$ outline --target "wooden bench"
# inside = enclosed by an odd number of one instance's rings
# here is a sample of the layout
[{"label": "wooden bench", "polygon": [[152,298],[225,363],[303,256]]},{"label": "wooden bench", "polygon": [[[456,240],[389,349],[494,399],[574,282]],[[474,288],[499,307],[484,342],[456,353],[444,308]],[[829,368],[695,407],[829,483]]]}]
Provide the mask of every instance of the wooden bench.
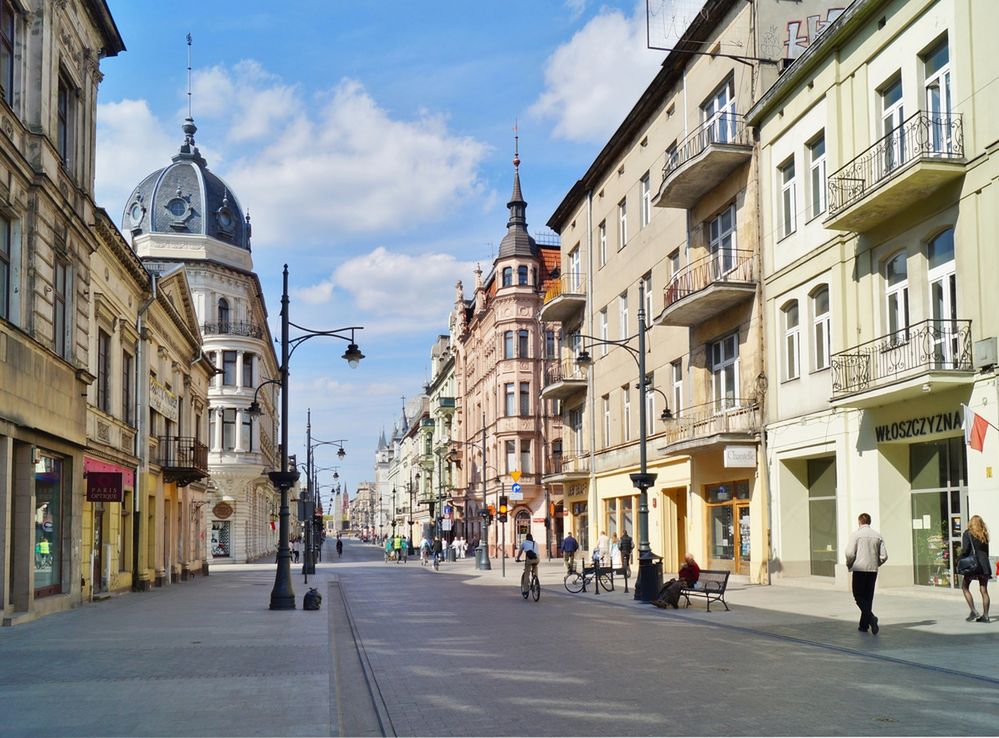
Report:
[{"label": "wooden bench", "polygon": [[725,607],[726,611],[730,610],[724,598],[730,571],[708,570],[701,570],[698,581],[690,588],[684,586],[679,594],[686,599],[685,607],[690,607],[690,596],[702,597],[706,600],[707,610],[709,613],[711,601],[721,602]]}]

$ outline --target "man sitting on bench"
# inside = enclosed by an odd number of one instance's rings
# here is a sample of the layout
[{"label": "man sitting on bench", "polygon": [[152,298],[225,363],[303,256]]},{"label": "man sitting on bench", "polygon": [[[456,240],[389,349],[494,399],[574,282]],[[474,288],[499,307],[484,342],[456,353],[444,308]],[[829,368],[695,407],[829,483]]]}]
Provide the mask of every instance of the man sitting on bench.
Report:
[{"label": "man sitting on bench", "polygon": [[676,579],[672,579],[664,585],[660,591],[658,599],[652,603],[659,607],[664,608],[671,607],[677,610],[682,588],[693,589],[700,575],[700,569],[691,553],[686,553],[685,562],[679,571]]}]

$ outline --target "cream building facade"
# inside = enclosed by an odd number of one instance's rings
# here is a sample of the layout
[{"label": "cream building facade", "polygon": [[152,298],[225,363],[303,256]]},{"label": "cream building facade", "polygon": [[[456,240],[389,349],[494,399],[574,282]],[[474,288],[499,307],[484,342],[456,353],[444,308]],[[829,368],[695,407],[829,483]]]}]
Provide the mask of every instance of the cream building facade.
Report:
[{"label": "cream building facade", "polygon": [[769,364],[784,373],[771,372],[767,432],[773,496],[774,576],[846,586],[843,548],[859,514],[866,511],[886,539],[889,555],[878,584],[952,589],[961,586],[952,568],[969,515],[980,514],[994,529],[999,519],[999,483],[994,472],[999,435],[989,426],[981,453],[966,446],[962,432],[962,404],[999,425],[996,372],[997,292],[989,279],[999,270],[996,259],[999,98],[987,84],[999,71],[990,41],[999,13],[996,4],[953,0],[859,1],[850,5],[751,111],[751,122],[759,128],[765,298]]},{"label": "cream building facade", "polygon": [[84,458],[87,441],[87,393],[94,376],[89,372],[91,253],[95,250],[94,157],[97,89],[102,78],[100,60],[124,51],[123,42],[104,0],[71,0],[57,4],[42,0],[0,1],[0,147],[3,151],[0,184],[0,618],[6,626],[79,605],[82,599],[81,579],[88,564],[81,559],[84,511]]}]

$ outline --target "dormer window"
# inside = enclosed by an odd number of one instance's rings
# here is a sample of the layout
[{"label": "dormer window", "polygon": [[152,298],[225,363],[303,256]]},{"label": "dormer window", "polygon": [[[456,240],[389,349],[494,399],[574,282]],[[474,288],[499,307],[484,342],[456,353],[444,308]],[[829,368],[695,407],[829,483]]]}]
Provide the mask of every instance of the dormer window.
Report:
[{"label": "dormer window", "polygon": [[513,272],[511,267],[505,267],[502,271],[502,287],[508,287],[512,286],[512,276]]}]

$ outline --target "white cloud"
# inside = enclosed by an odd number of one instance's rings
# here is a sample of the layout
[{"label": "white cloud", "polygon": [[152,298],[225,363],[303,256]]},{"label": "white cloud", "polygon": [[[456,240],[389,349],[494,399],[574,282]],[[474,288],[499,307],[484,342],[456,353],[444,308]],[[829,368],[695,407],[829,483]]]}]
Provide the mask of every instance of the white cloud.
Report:
[{"label": "white cloud", "polygon": [[578,141],[603,141],[609,136],[654,77],[662,61],[663,53],[647,49],[645,9],[642,3],[629,18],[618,10],[604,9],[550,56],[546,64],[545,74],[546,88],[529,110],[535,116],[554,120],[554,135],[559,138]]},{"label": "white cloud", "polygon": [[585,10],[587,4],[587,0],[565,0],[565,6],[568,8],[573,19],[578,19]]}]

